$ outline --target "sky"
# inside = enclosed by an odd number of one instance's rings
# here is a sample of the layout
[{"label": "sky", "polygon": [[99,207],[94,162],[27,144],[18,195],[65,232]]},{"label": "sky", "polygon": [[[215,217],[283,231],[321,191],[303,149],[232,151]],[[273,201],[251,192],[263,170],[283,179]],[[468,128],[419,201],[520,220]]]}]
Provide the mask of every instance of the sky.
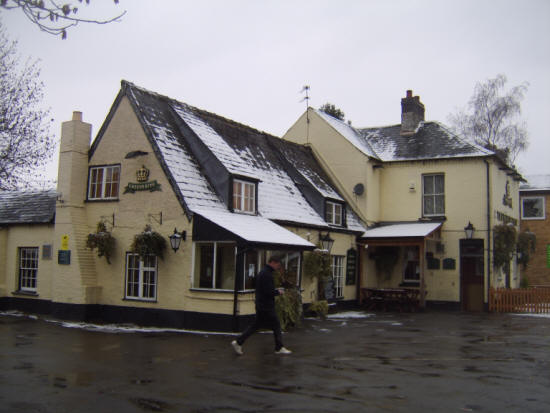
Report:
[{"label": "sky", "polygon": [[[40,59],[41,77],[45,85],[45,107],[50,108],[53,125],[52,131],[58,139],[61,122],[71,119],[73,110],[83,111],[83,120],[92,124],[94,137],[104,120],[124,80],[281,137],[307,108],[301,92],[304,85],[310,85],[310,106],[318,108],[327,101],[335,104],[356,127],[400,124],[400,100],[410,88],[426,107],[426,120],[447,123],[450,114],[467,105],[476,84],[502,73],[508,77],[507,88],[528,82],[529,87],[522,104],[522,118],[527,124],[530,146],[515,162],[522,175],[550,174],[550,22],[550,0],[301,0],[120,0],[117,6],[112,0],[91,0],[89,7],[74,0],[84,18],[108,19],[126,11],[120,21],[104,25],[82,24],[70,29],[66,40],[42,32],[18,10],[0,10],[0,18],[11,39],[17,40],[20,56]],[[56,157],[48,171],[53,176],[57,174]]]}]

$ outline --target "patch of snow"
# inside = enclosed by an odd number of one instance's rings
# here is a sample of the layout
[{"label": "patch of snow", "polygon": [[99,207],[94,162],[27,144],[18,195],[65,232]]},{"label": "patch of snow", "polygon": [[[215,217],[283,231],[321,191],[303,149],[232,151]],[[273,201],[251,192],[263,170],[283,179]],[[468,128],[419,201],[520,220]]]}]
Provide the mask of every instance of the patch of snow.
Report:
[{"label": "patch of snow", "polygon": [[550,190],[550,174],[539,174],[535,175],[529,175],[524,178],[528,181],[525,183],[520,183],[520,190],[525,191],[531,191]]},{"label": "patch of snow", "polygon": [[315,112],[330,125],[339,133],[344,137],[354,146],[366,155],[377,159],[379,158],[376,152],[372,148],[368,142],[363,139],[358,131],[353,127],[345,122],[335,118],[329,115],[324,112],[319,110],[315,110]]},{"label": "patch of snow", "polygon": [[530,317],[541,318],[550,318],[550,314],[545,314],[527,313],[514,313],[511,315],[516,316]]},{"label": "patch of snow", "polygon": [[367,230],[362,236],[366,238],[384,238],[407,237],[425,237],[442,225],[442,223],[420,223],[393,224],[386,225]]},{"label": "patch of snow", "polygon": [[362,319],[374,317],[375,315],[371,313],[367,313],[360,311],[347,311],[349,312],[344,312],[332,314],[327,315],[327,318],[335,321],[339,321],[343,319]]}]

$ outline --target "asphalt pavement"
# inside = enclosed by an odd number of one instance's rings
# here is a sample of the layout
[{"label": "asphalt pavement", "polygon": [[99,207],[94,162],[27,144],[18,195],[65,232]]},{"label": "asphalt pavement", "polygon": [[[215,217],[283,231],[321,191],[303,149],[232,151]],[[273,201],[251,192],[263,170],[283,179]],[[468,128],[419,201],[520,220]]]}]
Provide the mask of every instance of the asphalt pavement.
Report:
[{"label": "asphalt pavement", "polygon": [[257,333],[244,344],[244,356],[236,356],[230,345],[232,335],[136,329],[131,326],[98,326],[61,322],[17,314],[0,313],[0,413],[60,413],[101,412],[130,413],[157,412],[301,412],[550,412],[550,319],[506,314],[424,312],[411,314],[381,313],[344,313],[325,320],[305,319],[301,326],[284,334],[284,343],[294,354],[285,356],[273,354],[272,333]]}]

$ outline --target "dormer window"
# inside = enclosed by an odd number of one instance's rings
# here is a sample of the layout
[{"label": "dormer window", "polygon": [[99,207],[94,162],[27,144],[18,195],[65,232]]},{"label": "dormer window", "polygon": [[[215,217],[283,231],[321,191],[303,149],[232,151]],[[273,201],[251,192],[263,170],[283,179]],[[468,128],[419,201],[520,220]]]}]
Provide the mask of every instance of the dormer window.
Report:
[{"label": "dormer window", "polygon": [[326,206],[325,219],[328,224],[339,226],[343,226],[343,211],[344,209],[342,204],[330,201],[326,201]]},{"label": "dormer window", "polygon": [[233,210],[236,212],[240,212],[250,214],[256,214],[256,184],[253,182],[249,182],[235,179],[233,182]]}]

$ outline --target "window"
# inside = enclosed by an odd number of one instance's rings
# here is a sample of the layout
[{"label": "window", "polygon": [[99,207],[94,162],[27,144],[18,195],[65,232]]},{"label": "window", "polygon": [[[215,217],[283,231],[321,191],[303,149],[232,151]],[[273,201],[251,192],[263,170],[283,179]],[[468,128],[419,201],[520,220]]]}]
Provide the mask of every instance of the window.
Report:
[{"label": "window", "polygon": [[126,298],[152,301],[156,300],[157,290],[157,257],[153,255],[149,255],[142,259],[138,254],[127,253],[126,274]]},{"label": "window", "polygon": [[432,174],[430,175],[423,175],[423,216],[441,216],[445,214],[444,184],[444,174]]},{"label": "window", "polygon": [[545,219],[545,198],[541,196],[539,197],[525,197],[521,199],[521,207],[522,219]]},{"label": "window", "polygon": [[403,282],[413,282],[418,283],[420,280],[420,270],[419,251],[419,247],[405,247],[404,251],[405,255],[404,259],[404,263]]},{"label": "window", "polygon": [[326,201],[326,222],[333,225],[342,226],[343,224],[343,208],[342,204],[329,201]]},{"label": "window", "polygon": [[234,290],[236,267],[235,244],[224,242],[195,243],[194,258],[193,286],[197,288],[228,290]]},{"label": "window", "polygon": [[335,294],[335,298],[341,298],[345,295],[343,294],[344,278],[344,256],[331,256],[332,261],[331,264],[331,269],[332,277],[334,284]]},{"label": "window", "polygon": [[120,180],[120,166],[116,166],[92,167],[91,166],[89,174],[89,180],[88,199],[92,200],[103,199],[118,199],[119,186]]},{"label": "window", "polygon": [[301,254],[298,252],[288,252],[286,253],[282,252],[278,252],[283,255],[282,266],[284,270],[284,277],[287,282],[297,286],[300,285],[300,280],[301,272],[300,274],[301,262]]},{"label": "window", "polygon": [[233,180],[233,210],[238,212],[242,212],[246,213],[255,214],[256,210],[256,187],[255,183],[247,182],[239,180]]},{"label": "window", "polygon": [[35,292],[37,288],[37,275],[38,267],[39,247],[23,247],[19,249],[19,287],[21,291],[28,291]]}]

